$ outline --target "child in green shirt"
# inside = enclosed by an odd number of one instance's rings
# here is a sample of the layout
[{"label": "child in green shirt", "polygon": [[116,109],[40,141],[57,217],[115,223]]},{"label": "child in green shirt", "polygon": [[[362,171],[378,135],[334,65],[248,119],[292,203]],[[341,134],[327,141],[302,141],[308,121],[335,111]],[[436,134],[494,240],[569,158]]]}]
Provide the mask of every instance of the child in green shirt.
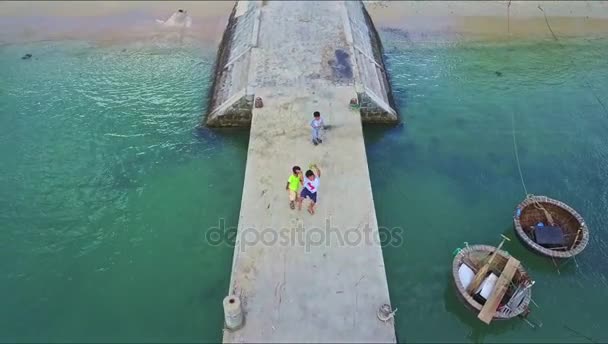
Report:
[{"label": "child in green shirt", "polygon": [[294,166],[292,169],[292,173],[289,177],[287,182],[286,189],[288,191],[289,199],[289,205],[291,209],[295,209],[295,201],[297,200],[298,190],[303,183],[303,179],[301,170],[299,166]]}]

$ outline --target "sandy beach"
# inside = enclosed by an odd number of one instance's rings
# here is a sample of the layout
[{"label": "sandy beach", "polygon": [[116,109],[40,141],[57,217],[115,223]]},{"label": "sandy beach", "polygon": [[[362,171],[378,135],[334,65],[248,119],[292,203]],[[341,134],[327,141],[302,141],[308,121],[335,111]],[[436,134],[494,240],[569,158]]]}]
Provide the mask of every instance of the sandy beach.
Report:
[{"label": "sandy beach", "polygon": [[558,38],[588,36],[602,36],[608,34],[608,1],[602,1],[405,1],[369,1],[367,6],[378,27],[396,28],[407,32],[410,39],[428,40],[449,38],[466,39],[500,39],[542,37],[552,38],[555,34]]},{"label": "sandy beach", "polygon": [[[523,37],[554,37],[600,36],[608,34],[608,1],[542,1],[538,2],[522,1],[366,1],[368,9],[378,27],[398,29],[406,32],[410,40],[461,39],[503,39]],[[192,27],[179,33],[215,45],[220,38],[233,5],[232,1],[157,1],[153,2],[133,1],[48,1],[0,1],[0,41],[4,42],[83,38],[96,40],[110,44],[135,39],[171,37],[171,31],[160,27],[156,20],[168,18],[177,8],[187,10],[192,19]]]},{"label": "sandy beach", "polygon": [[[178,31],[180,38],[187,37],[200,40],[204,43],[217,44],[221,37],[234,3],[229,1],[67,1],[7,1],[0,3],[0,42],[70,39],[88,39],[104,44],[122,43],[128,41],[133,41],[173,39]],[[186,30],[177,30],[159,25],[158,20],[166,20],[178,9],[186,10],[192,21],[192,26]]]}]

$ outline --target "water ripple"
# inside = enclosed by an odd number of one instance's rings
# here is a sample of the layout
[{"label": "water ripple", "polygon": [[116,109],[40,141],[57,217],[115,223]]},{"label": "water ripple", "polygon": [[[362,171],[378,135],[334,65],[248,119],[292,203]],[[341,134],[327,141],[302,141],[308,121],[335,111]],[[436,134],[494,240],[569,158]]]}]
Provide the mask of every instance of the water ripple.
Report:
[{"label": "water ripple", "polygon": [[[191,133],[200,119],[211,63],[202,58],[198,47],[137,48],[125,54],[120,48],[92,49],[84,42],[67,42],[32,46],[40,60],[27,63],[15,58],[15,45],[0,51],[0,63],[11,68],[3,68],[0,76],[9,86],[3,96],[12,107],[1,120],[2,125],[11,123],[12,130],[3,135],[2,144],[3,159],[12,169],[2,168],[2,199],[10,194],[22,196],[12,197],[10,215],[3,211],[2,216],[9,220],[8,226],[15,229],[4,234],[15,243],[21,240],[18,250],[27,250],[36,255],[56,253],[68,249],[76,249],[80,257],[108,243],[109,238],[100,226],[110,216],[120,219],[116,212],[124,211],[131,191],[143,192],[140,178],[161,161],[169,164],[175,153],[193,153],[188,147],[197,144]],[[10,152],[8,142],[19,142],[17,148]],[[82,225],[84,215],[87,225]]]}]

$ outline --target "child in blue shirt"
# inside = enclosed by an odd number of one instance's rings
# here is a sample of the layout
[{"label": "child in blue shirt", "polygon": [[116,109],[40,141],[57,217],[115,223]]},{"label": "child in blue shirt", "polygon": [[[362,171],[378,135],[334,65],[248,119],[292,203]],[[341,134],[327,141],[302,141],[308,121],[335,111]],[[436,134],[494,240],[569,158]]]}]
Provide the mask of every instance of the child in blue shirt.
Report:
[{"label": "child in blue shirt", "polygon": [[320,143],[322,143],[321,135],[321,131],[324,127],[324,123],[319,111],[315,111],[313,114],[313,119],[310,124],[312,128],[312,141],[314,145],[316,145]]}]

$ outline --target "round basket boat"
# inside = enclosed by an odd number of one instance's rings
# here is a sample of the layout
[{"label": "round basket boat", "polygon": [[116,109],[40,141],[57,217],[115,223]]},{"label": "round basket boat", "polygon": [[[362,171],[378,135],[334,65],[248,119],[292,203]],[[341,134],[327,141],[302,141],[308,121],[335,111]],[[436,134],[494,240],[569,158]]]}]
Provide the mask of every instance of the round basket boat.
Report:
[{"label": "round basket boat", "polygon": [[[545,256],[564,259],[569,258],[578,254],[587,246],[589,239],[589,231],[581,215],[569,206],[564,203],[545,196],[529,196],[521,202],[515,210],[514,217],[514,227],[517,235],[524,244],[533,251]],[[543,224],[543,226],[551,226],[557,229],[560,241],[559,245],[547,245],[543,243],[539,243],[535,232],[539,229],[538,224]]]},{"label": "round basket boat", "polygon": [[[467,292],[466,287],[461,279],[461,266],[464,264],[475,273],[487,262],[492,253],[496,251],[496,247],[485,245],[471,245],[459,251],[456,255],[453,261],[453,279],[455,284],[457,295],[468,308],[477,314],[482,310],[483,304],[480,302],[478,293],[471,295]],[[524,316],[529,313],[529,305],[531,298],[531,287],[534,283],[530,279],[522,265],[519,265],[512,280],[495,313],[492,320],[507,320],[521,315]],[[495,275],[500,276],[510,256],[506,251],[499,250],[491,266],[490,271]]]}]

